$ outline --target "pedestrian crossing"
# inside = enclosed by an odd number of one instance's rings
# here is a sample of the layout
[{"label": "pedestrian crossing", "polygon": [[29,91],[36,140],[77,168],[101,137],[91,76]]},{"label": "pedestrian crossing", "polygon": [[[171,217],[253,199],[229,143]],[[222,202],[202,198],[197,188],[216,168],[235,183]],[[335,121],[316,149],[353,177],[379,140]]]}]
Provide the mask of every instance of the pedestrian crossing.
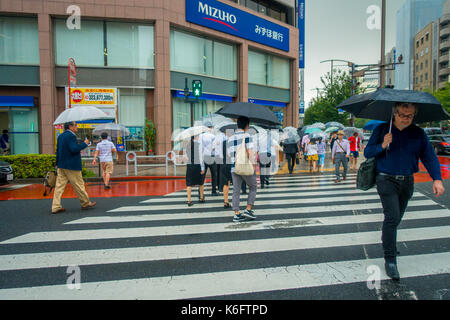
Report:
[{"label": "pedestrian crossing", "polygon": [[[182,191],[142,200],[132,205],[130,201],[108,211],[95,210],[81,218],[63,222],[56,230],[39,230],[0,241],[0,299],[169,299],[253,297],[263,293],[275,299],[283,292],[290,292],[293,298],[301,296],[306,289],[311,299],[321,299],[321,288],[336,287],[346,288],[351,285],[365,286],[365,296],[350,291],[346,297],[350,299],[383,299],[380,290],[373,290],[366,286],[370,276],[367,269],[374,266],[380,268],[379,281],[390,282],[384,272],[384,263],[381,247],[381,225],[383,218],[381,203],[375,189],[363,192],[355,188],[355,174],[349,174],[346,181],[335,183],[332,174],[298,176],[277,176],[272,178],[269,187],[258,190],[255,208],[256,220],[234,223],[232,209],[223,209],[223,196],[210,196],[210,184],[205,187],[206,203],[197,203],[189,208],[186,203],[186,192]],[[450,210],[419,192],[414,192],[398,233],[400,251],[399,270],[402,278],[421,279],[425,277],[450,276]],[[79,289],[69,286],[71,267],[80,268]],[[247,195],[241,195],[241,209],[245,207]]]}]

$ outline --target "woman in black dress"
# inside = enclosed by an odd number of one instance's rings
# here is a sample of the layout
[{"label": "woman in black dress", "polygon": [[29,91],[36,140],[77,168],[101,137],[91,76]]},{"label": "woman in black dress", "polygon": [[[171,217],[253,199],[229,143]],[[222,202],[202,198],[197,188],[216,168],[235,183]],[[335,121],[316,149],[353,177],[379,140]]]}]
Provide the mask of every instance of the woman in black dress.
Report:
[{"label": "woman in black dress", "polygon": [[186,183],[187,189],[188,206],[192,206],[193,204],[191,200],[192,186],[199,186],[199,203],[205,203],[204,194],[205,166],[203,160],[201,146],[198,141],[198,137],[193,137],[185,143],[185,153],[187,156]]}]

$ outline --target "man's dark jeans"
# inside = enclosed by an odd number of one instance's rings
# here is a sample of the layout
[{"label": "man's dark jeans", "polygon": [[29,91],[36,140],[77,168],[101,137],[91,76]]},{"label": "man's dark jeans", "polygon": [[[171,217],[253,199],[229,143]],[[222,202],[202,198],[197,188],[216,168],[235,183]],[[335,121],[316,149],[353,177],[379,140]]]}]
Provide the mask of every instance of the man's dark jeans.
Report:
[{"label": "man's dark jeans", "polygon": [[382,230],[382,242],[385,260],[388,262],[392,262],[396,263],[397,249],[396,245],[397,239],[397,228],[400,223],[406,209],[409,200],[412,196],[414,191],[414,176],[406,176],[404,180],[397,179],[391,176],[377,175],[376,180],[377,191],[380,197],[383,206],[384,218]]}]

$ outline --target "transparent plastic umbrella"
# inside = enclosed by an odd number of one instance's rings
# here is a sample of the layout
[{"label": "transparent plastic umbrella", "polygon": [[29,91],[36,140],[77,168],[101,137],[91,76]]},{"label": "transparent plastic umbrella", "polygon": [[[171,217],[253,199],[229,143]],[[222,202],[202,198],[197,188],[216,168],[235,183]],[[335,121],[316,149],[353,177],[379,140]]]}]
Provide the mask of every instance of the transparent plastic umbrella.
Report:
[{"label": "transparent plastic umbrella", "polygon": [[329,127],[323,132],[328,133],[334,132],[340,130],[340,128],[338,127]]},{"label": "transparent plastic umbrella", "polygon": [[345,126],[339,122],[334,121],[330,121],[325,124],[326,128],[333,127],[338,127],[339,129],[343,129]]},{"label": "transparent plastic umbrella", "polygon": [[355,127],[346,127],[343,129],[345,137],[348,138],[354,134],[354,132],[357,132],[362,138],[363,134],[363,130]]},{"label": "transparent plastic umbrella", "polygon": [[313,128],[318,128],[324,130],[326,127],[326,125],[320,122],[315,122],[317,123],[313,123],[313,124],[309,126]]},{"label": "transparent plastic umbrella", "polygon": [[283,143],[289,144],[294,143],[296,143],[300,141],[300,137],[296,128],[292,127],[287,127],[283,129],[282,139]]},{"label": "transparent plastic umbrella", "polygon": [[180,141],[188,139],[192,137],[192,136],[196,136],[208,131],[209,130],[207,127],[203,126],[194,126],[186,129],[179,133],[174,139],[174,141]]},{"label": "transparent plastic umbrella", "polygon": [[93,134],[99,135],[103,132],[107,132],[111,137],[117,137],[119,136],[126,137],[130,135],[130,132],[128,128],[123,125],[114,123],[104,123],[106,124],[101,124],[96,127],[93,131]]},{"label": "transparent plastic umbrella", "polygon": [[78,106],[67,109],[60,114],[54,122],[53,125],[63,124],[69,122],[77,122],[89,120],[112,119],[114,117],[109,116],[104,112],[96,107],[88,106]]}]

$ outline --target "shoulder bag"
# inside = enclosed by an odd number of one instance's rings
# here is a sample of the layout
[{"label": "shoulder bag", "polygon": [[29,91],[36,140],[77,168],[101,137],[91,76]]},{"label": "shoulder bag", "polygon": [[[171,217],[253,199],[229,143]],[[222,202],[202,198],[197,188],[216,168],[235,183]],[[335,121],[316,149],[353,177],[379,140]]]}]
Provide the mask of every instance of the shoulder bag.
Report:
[{"label": "shoulder bag", "polygon": [[254,169],[252,164],[249,159],[246,147],[245,146],[245,135],[242,140],[242,144],[241,145],[237,147],[236,151],[235,162],[235,173],[239,175],[246,176],[253,175],[254,173]]}]

